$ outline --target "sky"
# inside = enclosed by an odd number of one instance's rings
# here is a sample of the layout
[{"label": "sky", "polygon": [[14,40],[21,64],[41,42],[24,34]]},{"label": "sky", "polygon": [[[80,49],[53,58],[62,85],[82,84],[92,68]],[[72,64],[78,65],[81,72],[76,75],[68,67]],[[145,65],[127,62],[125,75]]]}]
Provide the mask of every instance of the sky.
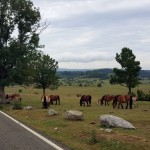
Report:
[{"label": "sky", "polygon": [[50,25],[40,34],[40,44],[46,46],[41,49],[44,53],[49,55],[51,58],[55,59],[58,63],[59,68],[78,69],[94,69],[109,68],[120,67],[120,64],[117,63],[115,59],[116,53],[121,53],[122,48],[126,47],[131,49],[133,53],[136,57],[136,61],[140,61],[140,66],[145,70],[150,70],[150,0],[30,0],[33,2],[34,6],[39,8],[42,18],[42,22],[46,21]]}]

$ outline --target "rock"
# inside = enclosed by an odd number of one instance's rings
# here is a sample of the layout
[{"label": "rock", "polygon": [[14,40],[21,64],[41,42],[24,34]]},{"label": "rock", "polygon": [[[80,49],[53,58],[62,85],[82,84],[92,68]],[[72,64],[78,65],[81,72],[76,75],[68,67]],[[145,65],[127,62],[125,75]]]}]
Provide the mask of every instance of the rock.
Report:
[{"label": "rock", "polygon": [[33,106],[27,106],[23,108],[26,110],[33,110],[34,109]]},{"label": "rock", "polygon": [[57,115],[59,113],[53,109],[49,109],[48,113],[50,116]]},{"label": "rock", "polygon": [[70,111],[66,111],[65,115],[65,119],[72,120],[83,120],[83,113],[80,111],[72,110],[68,110]]},{"label": "rock", "polygon": [[108,133],[112,132],[112,129],[105,129],[104,131]]},{"label": "rock", "polygon": [[105,114],[107,115],[101,115],[100,118],[100,124],[107,127],[117,127],[122,128],[135,129],[135,127],[129,122],[121,118],[111,115]]}]

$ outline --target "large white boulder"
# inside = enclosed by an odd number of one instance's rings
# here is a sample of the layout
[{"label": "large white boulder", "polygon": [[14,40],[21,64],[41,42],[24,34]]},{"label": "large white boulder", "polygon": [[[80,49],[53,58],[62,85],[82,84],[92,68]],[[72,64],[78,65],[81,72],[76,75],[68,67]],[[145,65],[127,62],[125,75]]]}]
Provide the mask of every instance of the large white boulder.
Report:
[{"label": "large white boulder", "polygon": [[69,110],[65,112],[65,119],[72,120],[83,120],[83,113],[81,111],[73,110]]},{"label": "large white boulder", "polygon": [[102,126],[111,127],[117,127],[122,128],[135,129],[135,127],[129,122],[121,118],[111,115],[105,114],[107,115],[101,115],[100,118],[100,123]]}]

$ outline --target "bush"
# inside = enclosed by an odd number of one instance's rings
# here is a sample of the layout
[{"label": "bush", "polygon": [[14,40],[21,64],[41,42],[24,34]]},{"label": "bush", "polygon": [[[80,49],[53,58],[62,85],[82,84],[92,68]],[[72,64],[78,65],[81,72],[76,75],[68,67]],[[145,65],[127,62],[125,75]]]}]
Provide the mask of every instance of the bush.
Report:
[{"label": "bush", "polygon": [[18,92],[21,93],[22,93],[22,89],[19,89]]},{"label": "bush", "polygon": [[0,104],[0,109],[4,109],[3,108]]},{"label": "bush", "polygon": [[95,144],[99,142],[97,138],[96,131],[94,130],[91,131],[91,135],[90,139],[89,144]]},{"label": "bush", "polygon": [[12,105],[12,109],[14,110],[18,110],[22,109],[22,104],[19,102],[13,102]]},{"label": "bush", "polygon": [[146,94],[141,90],[137,90],[138,100],[141,101],[150,101],[150,94]]}]

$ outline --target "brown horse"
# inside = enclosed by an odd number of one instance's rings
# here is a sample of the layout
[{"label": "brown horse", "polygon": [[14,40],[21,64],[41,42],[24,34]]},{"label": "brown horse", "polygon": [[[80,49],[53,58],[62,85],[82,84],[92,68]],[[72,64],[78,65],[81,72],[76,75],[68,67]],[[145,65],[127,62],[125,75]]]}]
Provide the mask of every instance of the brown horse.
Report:
[{"label": "brown horse", "polygon": [[15,94],[17,93],[13,94],[5,94],[5,97],[6,101],[10,102],[13,101],[20,101],[21,103],[22,97],[21,98],[20,94]]},{"label": "brown horse", "polygon": [[91,99],[92,99],[91,95],[84,95],[82,96],[81,97],[80,102],[80,106],[84,105],[84,107],[86,102],[87,104],[87,106],[91,106]]},{"label": "brown horse", "polygon": [[54,105],[53,104],[54,100],[56,102],[55,105],[57,105],[57,101],[59,106],[60,104],[60,96],[58,95],[51,95],[49,96],[50,104]]},{"label": "brown horse", "polygon": [[113,107],[114,109],[117,105],[118,102],[118,108],[120,108],[120,105],[123,110],[123,103],[126,103],[126,108],[127,110],[129,103],[130,105],[130,109],[132,109],[132,102],[133,104],[132,96],[128,95],[116,95],[114,98],[113,103]]},{"label": "brown horse", "polygon": [[42,95],[41,99],[43,104],[42,108],[46,108],[49,107],[50,103],[52,106],[54,101],[56,102],[55,104],[57,105],[57,101],[58,101],[58,105],[60,105],[60,99],[59,95],[52,95],[48,96],[46,95]]},{"label": "brown horse", "polygon": [[112,95],[107,94],[107,95],[102,96],[102,98],[100,99],[98,99],[98,103],[102,103],[100,104],[103,105],[105,101],[105,106],[110,104],[108,103],[114,99],[114,96]]}]

